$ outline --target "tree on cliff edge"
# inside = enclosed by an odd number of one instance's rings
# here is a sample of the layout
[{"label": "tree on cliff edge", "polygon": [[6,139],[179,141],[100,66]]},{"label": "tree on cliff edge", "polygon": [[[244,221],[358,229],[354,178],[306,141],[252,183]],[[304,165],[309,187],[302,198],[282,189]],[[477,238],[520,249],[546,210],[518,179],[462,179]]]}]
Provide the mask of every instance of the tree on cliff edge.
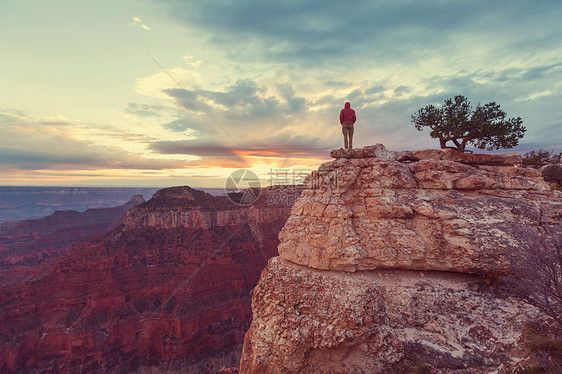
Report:
[{"label": "tree on cliff edge", "polygon": [[[425,126],[431,128],[430,137],[439,139],[441,148],[453,148],[463,153],[467,144],[473,144],[476,148],[491,150],[514,147],[527,129],[523,126],[521,117],[506,119],[506,114],[495,101],[482,106],[479,104],[474,110],[468,99],[463,96],[459,95],[447,100],[441,108],[429,105],[421,109],[415,114],[411,116],[413,125],[421,132]],[[450,140],[456,147],[446,147]]]}]

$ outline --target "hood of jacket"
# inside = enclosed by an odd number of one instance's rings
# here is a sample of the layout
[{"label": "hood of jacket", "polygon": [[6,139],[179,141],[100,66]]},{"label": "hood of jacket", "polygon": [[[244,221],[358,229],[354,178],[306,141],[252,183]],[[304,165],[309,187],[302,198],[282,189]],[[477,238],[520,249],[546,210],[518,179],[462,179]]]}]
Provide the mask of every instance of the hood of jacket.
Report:
[{"label": "hood of jacket", "polygon": [[350,108],[350,102],[346,102],[345,104],[345,108]]}]

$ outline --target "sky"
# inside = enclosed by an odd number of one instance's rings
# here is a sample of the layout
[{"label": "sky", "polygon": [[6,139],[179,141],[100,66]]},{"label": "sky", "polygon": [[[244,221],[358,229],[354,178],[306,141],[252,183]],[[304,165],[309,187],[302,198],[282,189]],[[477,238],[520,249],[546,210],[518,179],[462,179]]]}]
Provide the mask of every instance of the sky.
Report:
[{"label": "sky", "polygon": [[245,167],[256,173],[265,185],[293,181],[330,159],[329,150],[343,146],[338,114],[347,100],[357,112],[354,147],[383,143],[388,150],[439,148],[439,141],[411,125],[411,115],[428,104],[441,105],[446,98],[465,95],[474,105],[496,101],[510,117],[521,117],[528,131],[513,152],[543,149],[562,152],[562,1],[551,1],[359,0],[348,2],[325,0],[274,1],[236,0],[88,0],[1,0],[0,5],[0,53],[0,185],[71,186],[165,186],[222,187],[231,172]]}]

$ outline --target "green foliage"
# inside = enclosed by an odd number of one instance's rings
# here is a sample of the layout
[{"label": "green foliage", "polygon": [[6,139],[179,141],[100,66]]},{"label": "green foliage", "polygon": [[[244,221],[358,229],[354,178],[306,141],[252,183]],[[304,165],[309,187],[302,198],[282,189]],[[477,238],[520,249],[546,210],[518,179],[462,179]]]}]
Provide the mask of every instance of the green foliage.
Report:
[{"label": "green foliage", "polygon": [[553,152],[547,150],[541,149],[537,151],[532,150],[528,152],[523,155],[522,164],[529,166],[541,167],[547,164],[553,156]]},{"label": "green foliage", "polygon": [[562,186],[562,165],[558,164],[554,164],[547,166],[543,169],[542,170],[541,174],[545,181],[549,182],[556,183],[560,186]]},{"label": "green foliage", "polygon": [[439,139],[441,148],[447,148],[447,142],[451,141],[457,150],[464,152],[466,145],[471,144],[477,148],[491,150],[514,147],[527,129],[523,126],[521,117],[506,119],[506,114],[495,101],[482,106],[479,104],[474,110],[468,99],[463,96],[459,95],[446,100],[443,106],[439,108],[432,105],[427,106],[411,116],[413,125],[421,132],[426,127],[431,128],[430,137]]}]

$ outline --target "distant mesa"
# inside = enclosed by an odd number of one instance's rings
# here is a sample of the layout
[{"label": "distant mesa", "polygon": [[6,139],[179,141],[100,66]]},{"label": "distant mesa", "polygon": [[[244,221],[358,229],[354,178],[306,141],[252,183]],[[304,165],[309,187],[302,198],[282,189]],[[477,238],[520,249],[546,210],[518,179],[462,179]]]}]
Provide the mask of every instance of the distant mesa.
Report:
[{"label": "distant mesa", "polygon": [[135,195],[130,199],[128,203],[125,204],[129,205],[133,205],[132,206],[144,203],[146,201],[142,195],[138,194],[136,195]]},{"label": "distant mesa", "polygon": [[36,187],[0,186],[0,223],[6,221],[16,221],[46,217],[56,210],[74,210],[82,212],[90,208],[114,207],[121,205],[133,196],[138,194],[148,198],[159,188],[145,188],[113,187],[109,188],[101,187]]}]

